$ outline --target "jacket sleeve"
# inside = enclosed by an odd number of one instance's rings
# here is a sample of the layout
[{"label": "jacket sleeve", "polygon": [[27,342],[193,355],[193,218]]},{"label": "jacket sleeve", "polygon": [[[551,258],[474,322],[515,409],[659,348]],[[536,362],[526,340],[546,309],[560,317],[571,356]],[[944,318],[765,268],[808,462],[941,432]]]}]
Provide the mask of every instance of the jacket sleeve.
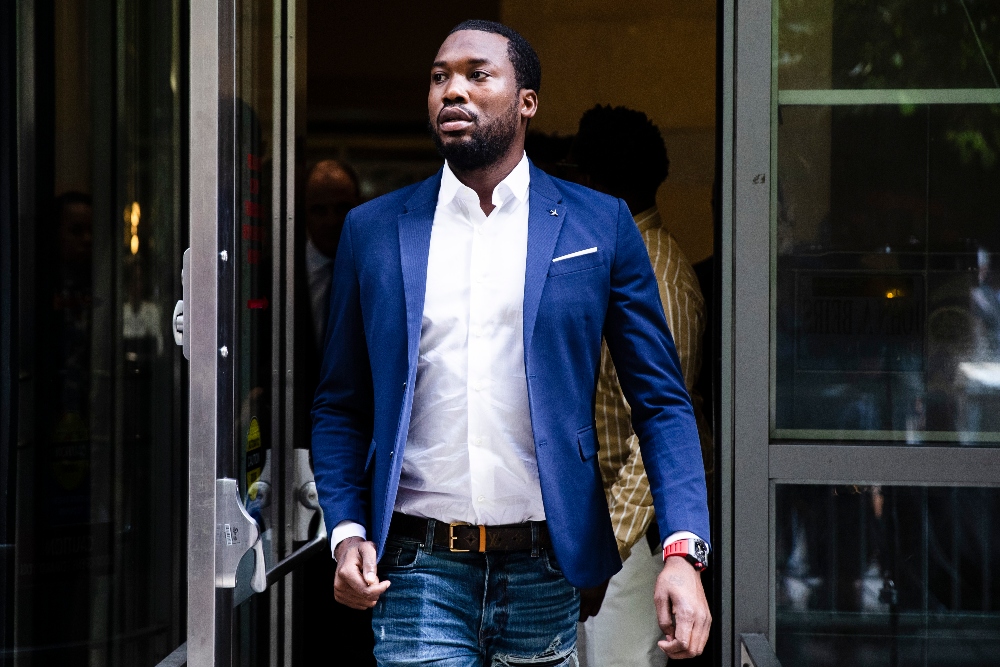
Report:
[{"label": "jacket sleeve", "polygon": [[633,429],[638,438],[643,462],[648,478],[660,534],[666,536],[678,531],[689,531],[706,539],[710,536],[706,489],[699,437],[689,396],[674,343],[666,323],[657,284],[641,235],[624,203],[620,201],[615,252],[611,270],[609,302],[604,334],[622,390],[630,407]]},{"label": "jacket sleeve", "polygon": [[342,521],[352,521],[368,528],[370,492],[367,468],[373,425],[373,392],[371,370],[364,328],[352,225],[354,218],[350,213],[346,219],[335,261],[329,316],[319,383],[313,404],[312,457],[319,499],[329,534]]}]

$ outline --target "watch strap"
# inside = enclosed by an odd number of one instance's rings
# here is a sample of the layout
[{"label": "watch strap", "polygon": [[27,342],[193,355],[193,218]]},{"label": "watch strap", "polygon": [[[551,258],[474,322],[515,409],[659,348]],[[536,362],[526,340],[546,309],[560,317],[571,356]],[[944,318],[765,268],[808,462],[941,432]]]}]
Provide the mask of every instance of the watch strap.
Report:
[{"label": "watch strap", "polygon": [[700,572],[706,569],[707,565],[705,561],[697,556],[697,540],[693,538],[686,538],[673,541],[665,545],[663,549],[663,561],[672,556],[679,556],[685,558]]}]

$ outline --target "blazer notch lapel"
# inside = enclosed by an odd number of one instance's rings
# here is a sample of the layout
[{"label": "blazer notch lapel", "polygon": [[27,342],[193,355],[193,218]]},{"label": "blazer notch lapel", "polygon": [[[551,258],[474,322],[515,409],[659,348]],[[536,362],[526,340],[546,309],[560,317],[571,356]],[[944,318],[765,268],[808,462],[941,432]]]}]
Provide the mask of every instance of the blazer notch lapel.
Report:
[{"label": "blazer notch lapel", "polygon": [[440,168],[437,173],[419,184],[405,203],[397,221],[400,247],[400,258],[406,311],[408,360],[411,367],[415,368],[416,355],[419,348],[419,340],[426,285],[427,267],[430,239],[437,197],[439,191],[442,172]]},{"label": "blazer notch lapel", "polygon": [[[523,311],[524,330],[523,334],[525,355],[529,351],[541,298],[550,265],[564,220],[567,214],[566,207],[545,195],[538,197],[532,196],[529,201],[528,246],[526,265]],[[532,177],[534,183],[537,172],[547,177],[544,172],[533,170]],[[532,191],[532,195],[544,193]]]},{"label": "blazer notch lapel", "polygon": [[431,233],[435,208],[425,203],[418,208],[402,213],[398,217],[401,268],[406,308],[408,355],[409,362],[412,367],[418,350],[426,286],[427,268]]}]

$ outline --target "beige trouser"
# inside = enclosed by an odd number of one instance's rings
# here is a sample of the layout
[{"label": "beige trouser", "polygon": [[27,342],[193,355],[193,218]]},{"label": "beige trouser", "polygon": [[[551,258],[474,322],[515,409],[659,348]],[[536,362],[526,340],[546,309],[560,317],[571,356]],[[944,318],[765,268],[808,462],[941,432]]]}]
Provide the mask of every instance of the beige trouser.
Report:
[{"label": "beige trouser", "polygon": [[621,571],[612,578],[599,614],[578,625],[578,647],[581,667],[663,667],[667,661],[665,654],[658,648],[657,642],[664,637],[658,626],[653,596],[656,579],[663,567],[661,554],[651,555],[645,539],[636,544]]}]

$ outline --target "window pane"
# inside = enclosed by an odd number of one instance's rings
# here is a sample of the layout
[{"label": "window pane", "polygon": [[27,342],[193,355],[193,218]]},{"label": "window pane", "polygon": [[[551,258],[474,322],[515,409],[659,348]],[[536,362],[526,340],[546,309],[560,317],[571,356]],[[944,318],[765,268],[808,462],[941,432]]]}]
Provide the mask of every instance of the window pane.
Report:
[{"label": "window pane", "polygon": [[1000,650],[1000,584],[993,570],[1000,534],[990,529],[1000,516],[1000,489],[968,488],[780,485],[776,488],[776,653],[783,664],[801,666],[947,665],[956,667],[993,664]]},{"label": "window pane", "polygon": [[1000,6],[993,0],[950,0],[931,2],[919,0],[781,0],[778,5],[778,81],[781,89],[893,89],[998,88],[997,76],[1000,71]]},{"label": "window pane", "polygon": [[[235,470],[241,495],[249,513],[258,521],[266,565],[270,568],[279,558],[275,520],[281,487],[273,472],[274,438],[273,371],[278,368],[273,341],[273,311],[281,305],[272,285],[274,256],[273,239],[274,204],[273,177],[280,146],[276,146],[274,132],[274,24],[274,3],[270,0],[240,0],[235,3],[235,44],[236,48],[234,178],[236,204],[230,227],[223,231],[225,247],[236,248],[234,291],[227,296],[234,308],[233,364],[235,397],[232,418],[235,447]],[[233,663],[253,667],[266,663],[272,631],[267,598],[271,591],[255,597],[250,586],[255,556],[248,551],[239,564],[234,600],[236,607]]]},{"label": "window pane", "polygon": [[801,438],[860,438],[923,441],[995,442],[1000,440],[1000,187],[1000,105],[779,106],[777,180],[775,196],[775,436]]}]

